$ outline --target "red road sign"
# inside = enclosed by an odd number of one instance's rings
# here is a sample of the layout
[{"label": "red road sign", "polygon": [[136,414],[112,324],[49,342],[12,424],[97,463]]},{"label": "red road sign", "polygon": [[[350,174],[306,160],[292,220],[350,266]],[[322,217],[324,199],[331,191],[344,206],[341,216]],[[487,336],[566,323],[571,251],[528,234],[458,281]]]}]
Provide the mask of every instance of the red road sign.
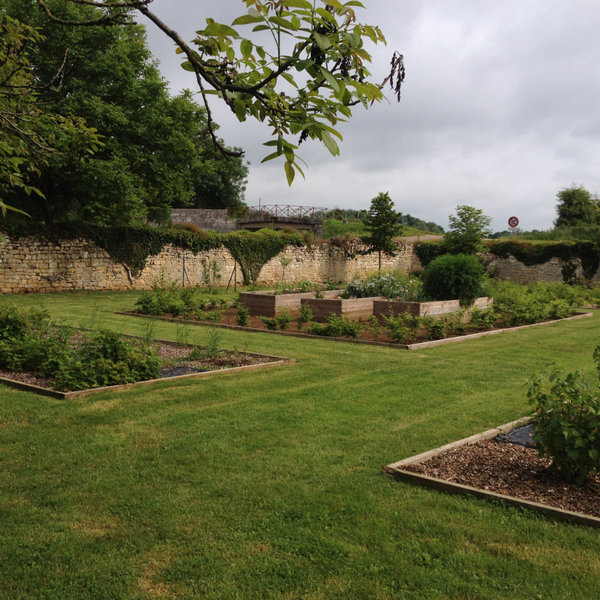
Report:
[{"label": "red road sign", "polygon": [[509,226],[513,228],[518,226],[519,223],[519,219],[515,216],[513,216],[509,218],[508,222]]}]

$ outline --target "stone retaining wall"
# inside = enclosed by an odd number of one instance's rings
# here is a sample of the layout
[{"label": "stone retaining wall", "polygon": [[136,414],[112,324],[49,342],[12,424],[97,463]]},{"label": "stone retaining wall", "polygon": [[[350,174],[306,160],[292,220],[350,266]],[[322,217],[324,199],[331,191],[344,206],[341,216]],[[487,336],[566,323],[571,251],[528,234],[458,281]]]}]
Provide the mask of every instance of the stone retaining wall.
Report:
[{"label": "stone retaining wall", "polygon": [[[166,246],[160,254],[148,258],[146,269],[135,279],[124,265],[113,262],[107,252],[87,240],[66,240],[55,243],[33,238],[19,240],[0,242],[0,293],[42,292],[85,289],[90,290],[107,290],[150,289],[158,279],[193,286],[203,286],[204,274],[209,265],[216,264],[221,278],[213,283],[226,284],[233,272],[234,260],[225,247],[197,254],[171,246]],[[325,242],[317,242],[308,247],[296,248],[290,247],[264,266],[258,281],[267,285],[279,282],[293,283],[304,279],[312,281],[341,281],[364,276],[376,271],[378,267],[378,254],[363,255],[358,252],[365,248],[358,243],[349,243],[345,247]],[[520,282],[543,281],[562,281],[562,261],[553,259],[543,265],[527,267],[513,258],[503,259],[487,255],[488,268],[496,271],[501,278]],[[386,270],[417,271],[421,266],[411,244],[403,244],[395,257],[382,256],[382,268]],[[237,268],[237,282],[242,283],[241,270]]]}]

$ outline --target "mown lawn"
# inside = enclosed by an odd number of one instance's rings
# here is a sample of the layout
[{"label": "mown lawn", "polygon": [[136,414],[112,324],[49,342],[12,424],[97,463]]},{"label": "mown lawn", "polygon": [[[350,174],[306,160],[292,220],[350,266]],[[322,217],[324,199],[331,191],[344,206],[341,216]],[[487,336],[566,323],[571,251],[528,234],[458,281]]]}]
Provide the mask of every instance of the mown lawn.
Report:
[{"label": "mown lawn", "polygon": [[[600,338],[600,318],[587,319],[415,352],[224,330],[222,346],[297,358],[297,364],[263,371],[152,386],[70,401],[58,401],[0,386],[0,598],[12,599],[288,598],[527,599],[594,599],[600,597],[600,547],[597,530],[560,523],[521,510],[418,488],[383,477],[380,468],[388,463],[528,414],[526,394],[528,376],[555,361],[569,369],[582,368],[595,376],[591,355]],[[76,326],[101,325],[129,333],[148,333],[146,321],[113,314],[133,307],[136,293],[86,293],[5,297],[23,306],[44,306],[56,317]],[[152,331],[158,338],[206,340],[206,328],[153,322]]]}]

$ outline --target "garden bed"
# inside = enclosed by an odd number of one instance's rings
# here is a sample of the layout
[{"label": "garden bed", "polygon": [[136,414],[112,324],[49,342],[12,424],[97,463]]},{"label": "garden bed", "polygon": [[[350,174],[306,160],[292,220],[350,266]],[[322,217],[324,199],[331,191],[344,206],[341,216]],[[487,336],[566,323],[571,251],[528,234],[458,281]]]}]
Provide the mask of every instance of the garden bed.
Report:
[{"label": "garden bed", "polygon": [[[61,399],[85,396],[104,391],[116,391],[135,386],[151,384],[159,381],[206,377],[221,373],[228,373],[293,363],[293,359],[253,353],[219,349],[209,355],[203,353],[201,347],[164,340],[153,340],[151,346],[157,353],[161,362],[160,377],[123,384],[119,384],[74,391],[60,391],[55,389],[52,379],[38,377],[29,372],[0,370],[0,383],[21,389]],[[130,339],[139,339],[132,336],[124,336]]]},{"label": "garden bed", "polygon": [[[373,303],[373,314],[379,317],[387,316],[391,314],[396,317],[402,313],[407,313],[411,315],[420,317],[429,316],[439,318],[443,316],[460,312],[464,310],[459,300],[432,301],[424,302],[413,302],[375,299]],[[468,309],[467,314],[474,308],[481,310],[487,310],[493,305],[493,299],[486,297],[480,297],[475,300],[472,306]]]},{"label": "garden bed", "polygon": [[[580,313],[561,319],[549,320],[531,324],[512,327],[498,328],[483,331],[473,327],[471,334],[467,328],[465,334],[436,339],[425,339],[421,341],[414,339],[406,342],[396,341],[382,333],[375,333],[367,329],[361,329],[358,333],[356,338],[349,336],[333,336],[310,334],[306,328],[298,332],[293,324],[287,330],[271,329],[258,317],[249,317],[247,326],[240,326],[236,324],[236,314],[235,309],[229,309],[221,313],[221,322],[207,321],[167,315],[163,316],[152,316],[139,313],[135,311],[119,311],[115,314],[161,320],[169,322],[229,329],[257,333],[269,333],[279,335],[312,339],[319,339],[340,342],[380,346],[409,350],[417,350],[429,347],[457,342],[529,328],[555,324],[565,321],[594,317],[592,312]],[[363,320],[356,321],[360,327],[366,327],[367,323]]]},{"label": "garden bed", "polygon": [[312,313],[314,321],[320,322],[324,322],[333,314],[353,319],[358,319],[374,314],[374,301],[386,301],[381,297],[351,298],[316,298],[303,298],[300,303],[309,307]]},{"label": "garden bed", "polygon": [[386,466],[382,471],[392,478],[452,493],[471,495],[490,500],[499,500],[509,504],[541,512],[556,518],[600,528],[600,474],[590,476],[583,486],[568,483],[549,470],[550,461],[539,457],[537,450],[531,447],[496,441],[497,435],[506,434],[531,419],[522,419]]}]

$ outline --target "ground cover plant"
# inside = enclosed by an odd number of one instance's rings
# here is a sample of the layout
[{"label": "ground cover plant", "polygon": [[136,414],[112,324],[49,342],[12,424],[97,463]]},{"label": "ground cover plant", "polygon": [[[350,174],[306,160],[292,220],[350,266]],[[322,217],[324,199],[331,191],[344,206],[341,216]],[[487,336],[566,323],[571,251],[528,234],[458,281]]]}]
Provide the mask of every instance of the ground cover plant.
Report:
[{"label": "ground cover plant", "polygon": [[[539,515],[470,498],[451,496],[393,481],[381,475],[382,466],[531,413],[526,394],[529,372],[546,371],[551,360],[570,370],[582,367],[588,376],[594,374],[589,358],[600,334],[600,322],[595,317],[407,354],[381,347],[330,344],[323,341],[223,330],[223,345],[298,358],[295,366],[203,381],[170,382],[77,400],[61,401],[0,387],[0,571],[0,597],[78,599],[82,597],[131,599],[204,597],[209,598],[419,599],[592,598],[600,596],[600,548],[595,530],[555,522]],[[78,327],[97,325],[143,336],[146,322],[114,314],[133,305],[139,292],[27,295],[17,299],[25,307],[43,305],[54,318]],[[206,343],[210,330],[156,321],[154,336],[175,341],[187,331]]]}]

